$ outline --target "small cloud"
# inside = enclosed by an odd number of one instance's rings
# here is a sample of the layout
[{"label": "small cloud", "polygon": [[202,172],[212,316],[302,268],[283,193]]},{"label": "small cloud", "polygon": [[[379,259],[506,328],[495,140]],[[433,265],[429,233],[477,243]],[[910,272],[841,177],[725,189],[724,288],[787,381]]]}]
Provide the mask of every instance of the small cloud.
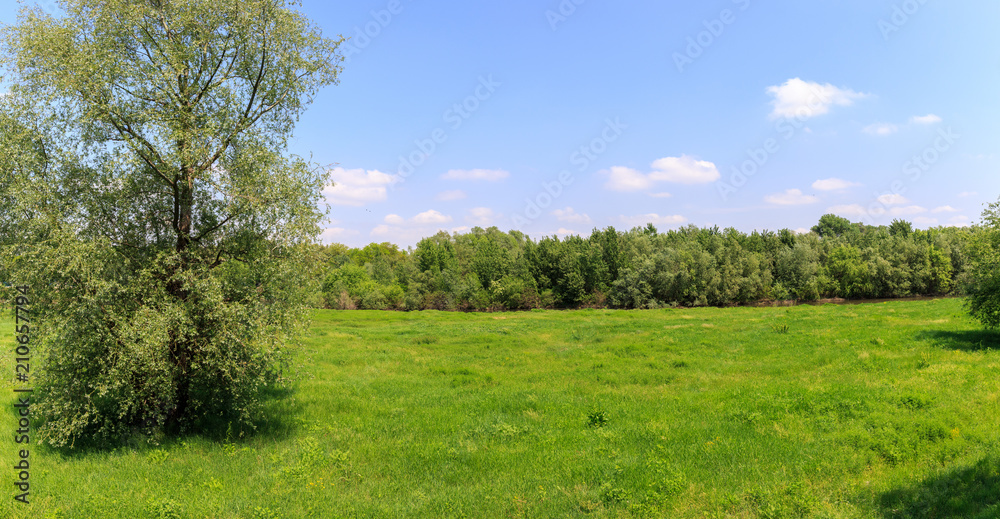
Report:
[{"label": "small cloud", "polygon": [[899,128],[897,125],[888,123],[877,123],[868,126],[863,129],[863,132],[873,135],[880,136],[887,136],[897,132]]},{"label": "small cloud", "polygon": [[347,237],[353,236],[358,234],[358,232],[353,230],[349,230],[342,227],[331,227],[323,230],[319,237],[319,242],[327,244],[336,243],[337,241]]},{"label": "small cloud", "polygon": [[609,179],[605,186],[609,189],[623,192],[644,190],[652,186],[652,181],[639,171],[626,167],[616,166],[602,172],[609,176]]},{"label": "small cloud", "polygon": [[467,226],[461,226],[453,228],[449,231],[452,233],[459,233],[459,234],[467,232],[471,230],[471,228]]},{"label": "small cloud", "polygon": [[925,116],[917,116],[911,117],[910,121],[912,124],[929,125],[940,123],[942,122],[942,118],[933,114],[929,114]]},{"label": "small cloud", "polygon": [[451,170],[444,174],[441,178],[447,180],[462,180],[485,181],[493,182],[502,180],[509,177],[509,172],[502,170],[474,169],[472,170],[459,170]]},{"label": "small cloud", "polygon": [[421,239],[441,230],[443,225],[449,223],[453,220],[451,216],[445,215],[435,210],[428,210],[408,219],[396,214],[389,214],[384,219],[384,223],[373,228],[370,235],[386,241],[391,241],[402,246],[413,245]]},{"label": "small cloud", "polygon": [[967,227],[971,226],[971,221],[969,217],[963,216],[955,216],[949,219],[948,227]]},{"label": "small cloud", "polygon": [[770,116],[772,119],[787,118],[795,118],[804,119],[823,115],[829,112],[832,106],[850,106],[857,100],[865,98],[870,94],[859,93],[849,89],[842,89],[829,84],[822,84],[804,81],[799,78],[794,78],[787,81],[782,86],[772,86],[767,88],[767,93],[773,97],[772,104],[774,108]]},{"label": "small cloud", "polygon": [[658,193],[650,193],[649,196],[655,198],[669,198],[673,196],[671,193],[667,192],[662,192]]},{"label": "small cloud", "polygon": [[502,216],[496,213],[492,209],[484,207],[477,207],[468,211],[468,215],[465,220],[474,226],[486,228],[490,226]]},{"label": "small cloud", "polygon": [[884,205],[900,205],[905,204],[911,202],[901,195],[897,194],[884,194],[877,198],[878,202]]},{"label": "small cloud", "polygon": [[582,223],[589,224],[593,220],[586,214],[577,213],[571,206],[566,208],[552,211],[552,214],[557,217],[557,221],[573,223]]},{"label": "small cloud", "polygon": [[650,180],[684,184],[702,184],[717,181],[721,176],[715,164],[711,162],[698,160],[688,155],[683,155],[679,157],[668,157],[659,159],[652,164],[654,170],[650,175]]},{"label": "small cloud", "polygon": [[939,224],[938,219],[930,217],[925,217],[921,216],[913,218],[912,223],[916,225],[929,226],[935,226]]},{"label": "small cloud", "polygon": [[861,186],[861,184],[852,182],[837,178],[826,179],[818,180],[812,184],[813,189],[821,191],[838,191]]},{"label": "small cloud", "polygon": [[[718,180],[721,176],[715,164],[711,162],[698,160],[688,155],[683,155],[679,157],[667,157],[656,160],[652,165],[653,171],[647,175],[630,167],[616,166],[601,172],[609,176],[606,188],[617,191],[639,191],[648,189],[658,182],[665,182],[691,185],[709,183]],[[650,195],[659,198],[669,197],[670,193],[660,193]]]},{"label": "small cloud", "polygon": [[826,212],[845,217],[860,217],[866,215],[867,213],[861,205],[857,204],[852,204],[848,205],[839,205],[828,208]]},{"label": "small cloud", "polygon": [[780,205],[804,205],[816,203],[820,201],[818,197],[810,195],[805,195],[800,189],[789,189],[782,193],[770,195],[765,197],[765,201],[771,204]]},{"label": "small cloud", "polygon": [[555,234],[561,236],[575,235],[579,235],[579,233],[575,231],[563,228],[559,228],[556,232]]},{"label": "small cloud", "polygon": [[809,229],[799,227],[801,228],[797,228],[794,232],[797,234],[808,234],[812,231]]},{"label": "small cloud", "polygon": [[467,198],[467,196],[465,192],[461,190],[447,190],[449,191],[444,191],[439,194],[434,198],[439,201],[452,201],[461,200]]},{"label": "small cloud", "polygon": [[931,212],[936,214],[948,212],[958,212],[958,210],[948,205],[945,206],[941,206],[941,207],[934,208]]},{"label": "small cloud", "polygon": [[452,218],[441,213],[435,210],[429,210],[415,216],[412,220],[413,223],[420,225],[425,225],[442,224],[451,222]]},{"label": "small cloud", "polygon": [[889,210],[889,214],[893,216],[907,216],[925,213],[928,212],[926,208],[914,205],[904,207],[895,207]]},{"label": "small cloud", "polygon": [[397,177],[375,170],[354,169],[350,170],[339,167],[329,171],[329,180],[334,184],[325,188],[323,192],[329,202],[335,205],[362,206],[368,203],[383,201],[387,199],[387,187],[396,181]]},{"label": "small cloud", "polygon": [[401,225],[405,224],[405,220],[401,216],[394,214],[389,214],[384,218],[384,222],[388,224],[395,225]]},{"label": "small cloud", "polygon": [[639,227],[643,227],[650,223],[657,225],[661,225],[668,226],[684,224],[688,221],[685,217],[679,215],[667,216],[661,216],[655,213],[632,216],[620,216],[620,220],[630,228]]}]

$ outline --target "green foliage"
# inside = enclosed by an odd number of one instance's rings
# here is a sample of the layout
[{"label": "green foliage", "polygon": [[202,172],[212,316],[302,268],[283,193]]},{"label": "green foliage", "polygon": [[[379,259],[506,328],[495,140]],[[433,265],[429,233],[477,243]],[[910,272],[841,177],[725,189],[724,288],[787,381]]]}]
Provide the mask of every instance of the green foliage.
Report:
[{"label": "green foliage", "polygon": [[968,293],[967,305],[969,313],[989,329],[997,329],[1000,325],[1000,201],[989,205],[982,215],[982,230],[975,238],[972,256],[971,280],[967,289]]},{"label": "green foliage", "polygon": [[603,427],[609,423],[609,420],[606,412],[602,410],[594,410],[589,413],[587,418],[588,422],[588,426],[598,428]]},{"label": "green foliage", "polygon": [[327,264],[322,300],[327,308],[378,308],[460,310],[520,310],[559,307],[659,308],[669,306],[720,306],[772,300],[814,301],[823,297],[860,298],[895,298],[911,296],[961,294],[970,286],[968,269],[972,238],[980,230],[949,228],[905,231],[905,222],[880,227],[851,224],[838,217],[823,217],[820,232],[795,234],[788,230],[745,233],[732,229],[686,227],[661,233],[644,226],[624,233],[611,228],[593,231],[590,236],[548,237],[535,241],[516,231],[504,233],[495,228],[473,229],[470,233],[451,235],[443,232],[420,241],[415,249],[405,253],[387,244],[370,245],[362,249],[339,248],[334,255],[341,260]]},{"label": "green foliage", "polygon": [[818,224],[810,230],[815,233],[824,238],[844,236],[855,229],[855,225],[845,218],[832,214],[825,214],[820,219]]},{"label": "green foliage", "polygon": [[889,230],[890,235],[905,238],[911,235],[913,232],[912,223],[898,219],[894,219],[891,223],[888,230]]},{"label": "green foliage", "polygon": [[875,293],[871,284],[870,268],[868,263],[862,260],[861,253],[856,247],[845,245],[837,248],[830,253],[827,265],[827,269],[832,279],[839,287],[839,294],[848,298],[859,298],[870,297]]},{"label": "green foliage", "polygon": [[339,41],[330,40],[283,0],[151,2],[68,0],[60,4],[66,16],[57,19],[38,10],[24,10],[17,25],[3,29],[0,58],[11,91],[0,99],[0,199],[8,203],[0,219],[0,263],[8,276],[34,289],[36,323],[33,332],[44,358],[38,380],[40,401],[36,408],[45,440],[54,445],[118,441],[137,431],[155,438],[165,430],[211,430],[214,423],[237,422],[243,430],[251,428],[260,408],[259,390],[277,381],[289,341],[303,328],[318,265],[307,245],[317,235],[323,215],[316,207],[327,175],[300,158],[287,156],[286,144],[295,122],[321,86],[337,83]]}]

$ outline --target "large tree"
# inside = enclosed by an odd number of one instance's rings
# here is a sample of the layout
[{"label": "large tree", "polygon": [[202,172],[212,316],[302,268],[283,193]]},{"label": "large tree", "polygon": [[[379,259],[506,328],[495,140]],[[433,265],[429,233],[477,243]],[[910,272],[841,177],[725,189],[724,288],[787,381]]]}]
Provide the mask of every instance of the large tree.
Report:
[{"label": "large tree", "polygon": [[0,58],[12,87],[0,100],[0,197],[7,208],[0,218],[0,255],[18,284],[30,284],[34,295],[33,339],[42,358],[39,411],[45,417],[44,434],[53,445],[71,445],[80,438],[108,440],[139,431],[186,430],[216,421],[251,425],[262,385],[273,382],[285,349],[304,322],[305,251],[318,232],[323,213],[318,207],[326,174],[286,149],[295,122],[320,88],[338,82],[341,39],[325,39],[318,28],[296,10],[294,0],[62,0],[63,17],[24,8],[16,25],[3,28]]},{"label": "large tree", "polygon": [[987,328],[994,329],[1000,328],[1000,200],[990,205],[983,213],[981,227],[973,240],[972,250],[971,282],[968,291],[967,307],[972,316],[984,324]]}]

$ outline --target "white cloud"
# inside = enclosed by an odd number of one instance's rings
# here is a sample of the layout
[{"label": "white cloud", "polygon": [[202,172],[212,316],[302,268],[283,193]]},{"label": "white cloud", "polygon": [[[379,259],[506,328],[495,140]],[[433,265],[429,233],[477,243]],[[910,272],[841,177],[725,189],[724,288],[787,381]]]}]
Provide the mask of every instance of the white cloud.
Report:
[{"label": "white cloud", "polygon": [[467,226],[460,226],[451,229],[451,233],[465,233],[471,230],[471,228]]},{"label": "white cloud", "polygon": [[820,201],[818,197],[810,195],[805,195],[800,189],[788,189],[785,192],[771,195],[765,197],[765,201],[771,204],[780,205],[804,205],[816,203]]},{"label": "white cloud", "polygon": [[812,184],[813,189],[821,191],[837,191],[849,189],[849,188],[861,186],[861,184],[851,182],[837,178],[830,178],[828,179],[824,179],[818,180]]},{"label": "white cloud", "polygon": [[913,224],[927,226],[935,226],[939,224],[938,219],[929,217],[925,217],[921,216],[922,217],[917,217],[913,218]]},{"label": "white cloud", "polygon": [[556,216],[557,220],[562,222],[577,223],[584,223],[588,224],[592,221],[588,214],[577,213],[572,207],[566,207],[568,208],[555,210],[550,213]]},{"label": "white cloud", "polygon": [[711,162],[698,160],[688,155],[683,155],[679,157],[667,157],[656,160],[652,165],[654,170],[650,175],[650,180],[686,184],[702,184],[717,181],[721,176],[715,164]]},{"label": "white cloud", "polygon": [[936,214],[948,212],[958,212],[958,210],[948,205],[945,206],[941,206],[941,207],[934,208],[931,212]]},{"label": "white cloud", "polygon": [[905,204],[911,202],[901,195],[897,194],[884,194],[877,198],[878,202],[884,205],[900,205]]},{"label": "white cloud", "polygon": [[454,201],[464,199],[468,197],[465,192],[461,190],[449,190],[439,193],[435,198],[439,201]]},{"label": "white cloud", "polygon": [[797,234],[808,234],[812,231],[809,229],[799,227],[801,228],[797,228],[794,232]]},{"label": "white cloud", "polygon": [[407,222],[400,216],[395,214],[389,214],[384,218],[384,222],[393,225],[403,225]]},{"label": "white cloud", "polygon": [[895,207],[889,210],[889,214],[893,216],[907,216],[925,213],[928,212],[926,208],[914,205],[904,207]]},{"label": "white cloud", "polygon": [[637,191],[647,189],[653,185],[652,181],[645,175],[634,169],[618,166],[616,166],[602,172],[608,175],[609,179],[606,185],[607,188],[615,191]]},{"label": "white cloud", "polygon": [[382,236],[387,235],[391,233],[393,228],[388,225],[381,224],[377,226],[369,233],[373,236]]},{"label": "white cloud", "polygon": [[502,170],[474,169],[472,170],[451,170],[444,174],[441,178],[447,180],[478,180],[495,182],[505,179],[509,177],[509,172]]},{"label": "white cloud", "polygon": [[420,213],[409,219],[406,219],[399,215],[395,214],[389,214],[384,219],[385,225],[379,225],[376,229],[388,228],[388,226],[404,227],[431,226],[445,224],[452,222],[453,218],[443,214],[435,210],[430,210]]},{"label": "white cloud", "polygon": [[853,204],[849,205],[839,205],[828,208],[826,212],[845,217],[858,217],[866,215],[867,213],[861,205],[857,204]]},{"label": "white cloud", "polygon": [[929,114],[925,116],[917,116],[911,117],[910,122],[913,124],[918,124],[927,125],[936,124],[942,122],[942,118],[933,114]]},{"label": "white cloud", "polygon": [[949,221],[950,223],[957,226],[968,226],[971,219],[963,215],[952,217]]},{"label": "white cloud", "polygon": [[665,216],[661,216],[655,213],[632,216],[620,216],[620,220],[628,226],[628,228],[643,227],[650,223],[657,225],[663,225],[667,226],[685,224],[688,220],[684,217],[679,215]]},{"label": "white cloud", "polygon": [[780,86],[772,86],[767,88],[767,93],[774,97],[772,104],[774,108],[770,116],[773,119],[784,118],[795,118],[804,119],[823,115],[829,112],[831,106],[851,106],[855,100],[866,98],[869,94],[859,93],[849,89],[842,89],[829,84],[822,84],[804,81],[799,78],[792,78]]},{"label": "white cloud", "polygon": [[444,215],[436,210],[429,210],[415,216],[411,221],[416,224],[421,225],[431,225],[448,223],[452,221],[452,217]]},{"label": "white cloud", "polygon": [[655,198],[669,198],[673,196],[671,193],[667,192],[662,192],[658,193],[650,193],[649,196]]},{"label": "white cloud", "polygon": [[[606,188],[617,191],[639,191],[649,189],[657,182],[666,182],[684,184],[702,184],[717,181],[721,176],[715,164],[711,162],[698,160],[688,155],[683,155],[679,157],[667,157],[659,159],[652,163],[653,172],[646,174],[631,168],[620,166],[616,166],[600,172],[609,176]],[[658,193],[650,195],[662,198],[672,196],[668,193]]]},{"label": "white cloud", "polygon": [[335,243],[339,240],[351,236],[357,235],[358,231],[350,230],[340,227],[331,227],[323,230],[319,237],[319,242],[327,244]]},{"label": "white cloud", "polygon": [[880,136],[886,136],[897,132],[899,128],[897,125],[889,123],[877,123],[868,126],[863,129],[863,132],[873,135]]},{"label": "white cloud", "polygon": [[555,234],[561,236],[575,235],[579,235],[579,233],[575,231],[564,228],[559,228],[556,232]]},{"label": "white cloud", "polygon": [[443,214],[435,210],[428,210],[408,219],[395,214],[389,214],[384,219],[384,223],[377,226],[371,230],[370,235],[381,240],[390,241],[404,247],[414,244],[423,238],[434,234],[443,228],[443,225],[452,222],[452,217]]},{"label": "white cloud", "polygon": [[468,215],[465,220],[474,226],[486,228],[494,224],[501,216],[489,208],[483,207],[477,207],[468,211]]},{"label": "white cloud", "polygon": [[367,203],[383,201],[387,198],[387,187],[396,181],[397,177],[375,170],[354,169],[350,170],[339,167],[329,171],[329,179],[335,185],[326,187],[323,192],[329,202],[335,205],[362,206]]}]

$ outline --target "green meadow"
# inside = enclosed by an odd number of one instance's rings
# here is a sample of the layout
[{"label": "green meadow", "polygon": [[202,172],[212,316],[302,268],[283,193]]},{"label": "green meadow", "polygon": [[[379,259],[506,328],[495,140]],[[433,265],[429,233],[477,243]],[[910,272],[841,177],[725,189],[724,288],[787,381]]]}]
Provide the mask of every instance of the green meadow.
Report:
[{"label": "green meadow", "polygon": [[15,470],[12,320],[1,320],[5,403],[0,446],[0,481],[5,481],[0,517],[47,518],[269,518],[300,517],[443,518],[815,517],[820,518],[1000,518],[1000,337],[983,331],[965,316],[960,299],[854,305],[777,308],[709,308],[630,311],[585,310],[502,313],[316,311],[310,333],[296,349],[291,384],[268,392],[267,415],[253,436],[190,436],[108,450],[61,451],[32,445],[30,506],[13,501]]}]

